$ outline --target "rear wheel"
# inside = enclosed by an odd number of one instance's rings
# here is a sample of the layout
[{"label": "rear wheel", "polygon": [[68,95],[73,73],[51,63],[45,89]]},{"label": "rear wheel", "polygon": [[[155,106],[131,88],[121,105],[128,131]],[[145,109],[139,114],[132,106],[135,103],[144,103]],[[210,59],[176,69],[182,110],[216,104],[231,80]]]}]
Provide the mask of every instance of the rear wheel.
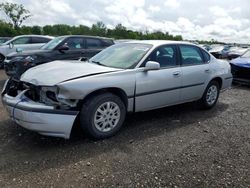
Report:
[{"label": "rear wheel", "polygon": [[105,94],[100,94],[92,97],[90,98],[83,104],[82,109],[80,113],[80,122],[82,127],[87,133],[87,134],[93,138],[98,139],[102,139],[113,136],[121,127],[125,119],[126,113],[126,108],[122,100],[117,96],[111,93],[103,93]]},{"label": "rear wheel", "polygon": [[205,109],[210,109],[216,105],[219,95],[220,91],[220,87],[218,82],[216,81],[211,81],[208,85],[204,93],[202,98],[201,98],[199,102],[200,102],[202,108]]}]

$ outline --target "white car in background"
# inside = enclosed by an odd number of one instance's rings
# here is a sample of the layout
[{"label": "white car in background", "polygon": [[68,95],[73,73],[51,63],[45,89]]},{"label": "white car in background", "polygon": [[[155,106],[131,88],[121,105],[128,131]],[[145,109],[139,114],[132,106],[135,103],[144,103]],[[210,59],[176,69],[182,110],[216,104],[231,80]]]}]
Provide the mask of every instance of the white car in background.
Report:
[{"label": "white car in background", "polygon": [[4,67],[3,66],[3,62],[6,56],[11,53],[14,52],[19,51],[30,50],[34,50],[38,49],[46,43],[53,39],[54,37],[49,36],[37,35],[20,35],[22,36],[17,36],[11,39],[0,45],[0,68]]}]

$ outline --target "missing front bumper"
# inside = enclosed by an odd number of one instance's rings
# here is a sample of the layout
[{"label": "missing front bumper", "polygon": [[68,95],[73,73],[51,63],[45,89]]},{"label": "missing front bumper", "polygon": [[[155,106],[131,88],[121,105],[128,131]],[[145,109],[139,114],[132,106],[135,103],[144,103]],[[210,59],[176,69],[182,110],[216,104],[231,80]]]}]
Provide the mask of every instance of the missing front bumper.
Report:
[{"label": "missing front bumper", "polygon": [[27,91],[23,91],[15,97],[9,96],[8,94],[4,94],[2,100],[4,105],[12,120],[21,126],[25,128],[30,130],[35,131],[43,135],[51,136],[60,137],[67,139],[71,138],[70,137],[71,130],[73,126],[75,120],[78,114],[78,111],[56,110],[53,106],[49,106],[30,100],[23,94]]}]

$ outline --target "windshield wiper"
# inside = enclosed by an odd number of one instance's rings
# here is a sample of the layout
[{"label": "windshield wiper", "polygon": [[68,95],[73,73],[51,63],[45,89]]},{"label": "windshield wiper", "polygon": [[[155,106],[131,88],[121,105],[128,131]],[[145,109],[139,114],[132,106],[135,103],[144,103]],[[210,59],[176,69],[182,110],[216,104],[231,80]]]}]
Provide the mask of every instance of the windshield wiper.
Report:
[{"label": "windshield wiper", "polygon": [[107,67],[107,66],[97,61],[95,61],[91,60],[91,62],[99,65]]}]

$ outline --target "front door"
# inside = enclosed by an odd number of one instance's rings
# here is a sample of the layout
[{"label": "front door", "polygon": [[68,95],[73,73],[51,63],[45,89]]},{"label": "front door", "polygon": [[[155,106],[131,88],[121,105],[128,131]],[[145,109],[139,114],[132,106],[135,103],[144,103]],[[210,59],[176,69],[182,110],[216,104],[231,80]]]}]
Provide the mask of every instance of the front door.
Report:
[{"label": "front door", "polygon": [[58,58],[56,59],[67,60],[78,60],[80,58],[85,47],[84,46],[84,38],[82,37],[71,37],[67,39],[66,40],[62,45],[66,45],[70,48],[69,49],[62,52],[58,51]]},{"label": "front door", "polygon": [[136,83],[135,104],[135,111],[144,111],[152,109],[166,106],[176,104],[178,103],[180,99],[181,77],[182,75],[181,70],[177,62],[177,51],[175,45],[166,45],[159,47],[151,53],[145,62],[150,61],[155,61],[159,63],[161,68],[158,70],[145,71],[136,73]]}]

